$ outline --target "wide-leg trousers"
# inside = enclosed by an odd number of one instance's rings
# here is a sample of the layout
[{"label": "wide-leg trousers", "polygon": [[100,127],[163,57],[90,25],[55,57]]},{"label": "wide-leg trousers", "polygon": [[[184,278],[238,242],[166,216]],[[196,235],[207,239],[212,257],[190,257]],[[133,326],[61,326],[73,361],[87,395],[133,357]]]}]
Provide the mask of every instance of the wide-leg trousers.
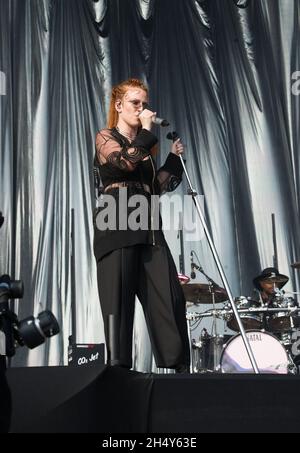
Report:
[{"label": "wide-leg trousers", "polygon": [[120,352],[120,365],[132,368],[132,343],[135,297],[137,296],[142,305],[157,367],[175,368],[184,365],[189,366],[189,343],[187,330],[185,300],[182,289],[177,277],[176,267],[168,246],[136,245],[115,250],[103,257],[98,263],[97,268],[99,294],[105,330],[106,341],[109,345],[108,319],[109,315],[114,315],[118,319],[117,340]]}]

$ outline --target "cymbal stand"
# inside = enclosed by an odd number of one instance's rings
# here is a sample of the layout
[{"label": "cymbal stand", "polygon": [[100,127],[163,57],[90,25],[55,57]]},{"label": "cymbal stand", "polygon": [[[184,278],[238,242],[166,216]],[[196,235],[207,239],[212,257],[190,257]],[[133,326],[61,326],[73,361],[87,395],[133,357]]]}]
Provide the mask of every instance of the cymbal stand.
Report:
[{"label": "cymbal stand", "polygon": [[[291,312],[289,317],[290,319],[291,330],[293,330],[295,326],[294,321],[292,314]],[[284,298],[284,293],[282,290],[281,292]],[[289,308],[290,308],[289,304],[288,307]]]},{"label": "cymbal stand", "polygon": [[[217,337],[217,319],[215,315],[213,316],[212,331],[212,335]],[[214,312],[216,310],[215,299],[215,294],[212,286],[210,284],[210,291],[212,295],[213,308]]]},{"label": "cymbal stand", "polygon": [[[227,292],[232,309],[240,330],[245,347],[255,374],[259,374],[259,370],[252,350],[248,339],[246,335],[245,330],[236,307],[230,287],[225,274],[215,246],[210,233],[203,213],[198,199],[198,195],[197,191],[193,188],[185,163],[181,155],[179,155],[184,172],[189,186],[188,191],[188,195],[192,196],[193,201],[203,227],[207,240],[215,261],[226,292]],[[167,135],[168,139],[171,136],[174,142],[178,137],[178,133],[174,132]]]},{"label": "cymbal stand", "polygon": [[[218,333],[217,332],[217,318],[215,314],[216,313],[215,292],[215,288],[219,288],[219,285],[214,282],[205,272],[201,265],[199,266],[193,262],[192,267],[197,270],[204,275],[208,282],[209,286],[209,290],[212,296],[213,313],[212,331],[212,335],[214,335],[217,337]],[[197,254],[193,249],[191,253],[195,255],[197,259],[198,263],[199,261]]]}]

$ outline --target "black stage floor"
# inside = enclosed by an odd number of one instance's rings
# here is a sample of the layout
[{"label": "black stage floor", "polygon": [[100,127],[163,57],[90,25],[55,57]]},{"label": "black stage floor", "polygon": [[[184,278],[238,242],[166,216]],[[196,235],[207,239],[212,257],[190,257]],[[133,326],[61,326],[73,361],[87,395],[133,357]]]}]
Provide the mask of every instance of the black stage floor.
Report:
[{"label": "black stage floor", "polygon": [[7,378],[11,390],[13,405],[11,432],[133,433],[169,433],[274,432],[300,432],[300,377],[280,375],[221,375],[215,374],[195,375],[164,375],[139,373],[115,367],[95,367],[82,368],[66,367],[12,368],[7,371]]}]

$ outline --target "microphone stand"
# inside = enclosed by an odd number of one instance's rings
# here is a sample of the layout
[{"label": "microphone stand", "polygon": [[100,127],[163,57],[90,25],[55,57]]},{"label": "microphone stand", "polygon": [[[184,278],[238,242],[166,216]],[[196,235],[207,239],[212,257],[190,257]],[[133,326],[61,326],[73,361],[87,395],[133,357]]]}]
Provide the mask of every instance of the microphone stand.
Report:
[{"label": "microphone stand", "polygon": [[76,345],[77,341],[77,324],[76,301],[76,268],[75,264],[76,260],[75,235],[75,211],[73,207],[71,210],[71,235],[70,233],[71,239],[71,334],[69,338],[69,346],[71,347]]},{"label": "microphone stand", "polygon": [[[193,267],[197,270],[204,275],[209,283],[209,284],[212,288],[216,288],[216,289],[220,288],[220,286],[206,274],[202,266],[201,265],[199,266],[194,263],[193,262]],[[191,252],[197,256],[195,252],[193,251]],[[199,261],[197,257],[198,263]]]},{"label": "microphone stand", "polygon": [[[193,201],[203,227],[207,240],[215,261],[218,269],[225,289],[228,295],[229,299],[232,309],[240,330],[245,347],[255,374],[259,374],[260,373],[250,344],[245,332],[245,330],[240,318],[237,308],[234,302],[233,296],[219,257],[211,236],[203,213],[198,199],[197,198],[198,194],[196,190],[192,186],[191,180],[187,171],[185,163],[181,155],[179,155],[184,172],[189,186],[188,191],[188,195],[192,196]],[[177,133],[173,131],[173,133],[168,134],[167,138],[171,138],[174,141],[179,137]]]},{"label": "microphone stand", "polygon": [[1,211],[0,212],[0,228],[1,228],[4,222],[4,218]]},{"label": "microphone stand", "polygon": [[278,268],[278,251],[277,246],[276,227],[276,223],[275,214],[272,214],[272,232],[273,240],[274,252],[273,261],[273,265],[277,270]]},{"label": "microphone stand", "polygon": [[183,229],[183,225],[182,214],[180,214],[179,229],[178,234],[180,241],[180,247],[179,264],[180,274],[181,272],[184,276],[185,275],[185,271],[184,252],[184,246]]}]

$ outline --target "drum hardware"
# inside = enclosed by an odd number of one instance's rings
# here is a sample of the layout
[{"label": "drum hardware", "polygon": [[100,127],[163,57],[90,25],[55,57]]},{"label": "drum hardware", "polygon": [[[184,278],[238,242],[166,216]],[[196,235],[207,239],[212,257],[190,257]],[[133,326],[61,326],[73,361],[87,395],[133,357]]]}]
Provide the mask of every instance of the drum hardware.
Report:
[{"label": "drum hardware", "polygon": [[291,267],[295,269],[300,269],[300,262],[296,262],[292,264],[291,263]]},{"label": "drum hardware", "polygon": [[203,317],[210,316],[210,315],[198,313],[196,312],[188,312],[187,311],[186,316],[187,321],[194,321],[198,319]]},{"label": "drum hardware", "polygon": [[[187,299],[193,300],[191,302],[187,302],[187,306],[193,305],[197,305],[197,303],[212,303],[213,309],[201,314],[197,313],[187,313],[187,318],[190,322],[189,323],[190,339],[191,337],[191,321],[201,320],[206,317],[213,317],[212,331],[212,335],[209,335],[206,329],[202,329],[198,343],[194,338],[191,342],[192,347],[191,352],[192,363],[191,366],[191,372],[198,373],[217,372],[219,368],[220,359],[223,348],[224,339],[222,335],[218,335],[217,329],[216,318],[222,318],[221,311],[216,309],[216,303],[222,302],[228,299],[225,290],[216,285],[208,276],[206,276],[209,281],[208,285],[200,284],[191,284],[185,286],[184,291]],[[197,270],[201,269],[197,265]]]},{"label": "drum hardware", "polygon": [[199,324],[203,318],[209,317],[213,317],[215,323],[217,318],[224,319],[224,313],[227,311],[214,309],[203,313],[193,312],[186,312],[186,318],[188,322],[188,328],[191,347],[191,365],[190,369],[191,373],[196,373],[217,372],[219,368],[219,364],[224,342],[223,336],[217,334],[216,324],[213,323],[212,335],[209,335],[206,329],[202,329],[201,334],[198,341],[191,339],[192,322],[200,321]]},{"label": "drum hardware", "polygon": [[192,368],[191,372],[194,373],[201,372],[198,370],[202,369],[202,363],[200,363],[200,360],[198,351],[201,347],[202,346],[200,342],[196,342],[196,341],[193,337],[192,342],[192,347],[191,352],[192,352],[191,356]]},{"label": "drum hardware", "polygon": [[[227,316],[233,314],[233,311],[229,308],[223,308],[225,309],[209,310],[203,313],[195,312],[186,312],[186,320],[193,320],[201,318],[215,316],[220,319],[227,320]],[[276,313],[280,312],[289,313],[293,313],[300,312],[300,307],[286,308],[274,308],[264,307],[254,308],[252,307],[247,309],[238,309],[238,312],[242,314],[253,313]]]},{"label": "drum hardware", "polygon": [[287,349],[290,349],[292,346],[293,341],[292,340],[292,335],[291,331],[289,332],[282,332],[280,335],[280,341],[283,346]]},{"label": "drum hardware", "polygon": [[209,311],[203,313],[193,312],[187,312],[186,315],[186,319],[189,321],[194,321],[199,319],[200,318],[212,317],[214,316],[218,318],[219,319],[226,320],[226,315],[227,317],[228,311],[226,310],[207,310]]},{"label": "drum hardware", "polygon": [[[279,308],[261,307],[255,308],[251,307],[247,309],[238,309],[239,313],[252,313],[250,312],[256,313],[254,312],[263,313],[277,313],[281,312],[288,313],[295,313],[300,311],[300,307],[283,308],[277,307]],[[225,312],[231,314],[234,312],[230,309],[226,309],[228,310],[216,310],[219,312]]]},{"label": "drum hardware", "polygon": [[[217,321],[218,313],[216,309],[216,304],[229,300],[224,288],[220,288],[205,272],[202,267],[194,263],[193,257],[196,256],[199,263],[198,257],[195,251],[191,251],[191,271],[192,269],[191,277],[195,278],[195,270],[199,270],[206,278],[209,284],[188,284],[183,289],[187,302],[188,307],[191,303],[197,305],[201,303],[212,304],[213,308],[214,309],[205,314],[213,317],[212,326],[212,335],[209,337],[207,330],[203,329],[198,342],[193,342],[192,349],[192,370],[198,372],[204,372],[209,371],[214,372],[218,368],[223,342],[223,337],[219,336],[217,330]],[[191,330],[191,325],[188,326]],[[192,277],[193,272],[194,277]]]},{"label": "drum hardware", "polygon": [[208,364],[208,356],[209,352],[208,347],[208,343],[210,336],[204,327],[201,332],[198,343],[195,339],[193,339],[192,350],[193,354],[192,358],[193,366],[193,373],[206,373],[208,370],[207,366]]},{"label": "drum hardware", "polygon": [[209,344],[209,356],[207,368],[211,371],[214,372],[219,372],[220,370],[220,361],[223,350],[224,342],[224,336],[222,335],[215,335],[211,337]]},{"label": "drum hardware", "polygon": [[299,373],[298,367],[293,359],[291,354],[289,350],[288,349],[287,353],[289,361],[288,366],[288,374],[298,375]]}]

